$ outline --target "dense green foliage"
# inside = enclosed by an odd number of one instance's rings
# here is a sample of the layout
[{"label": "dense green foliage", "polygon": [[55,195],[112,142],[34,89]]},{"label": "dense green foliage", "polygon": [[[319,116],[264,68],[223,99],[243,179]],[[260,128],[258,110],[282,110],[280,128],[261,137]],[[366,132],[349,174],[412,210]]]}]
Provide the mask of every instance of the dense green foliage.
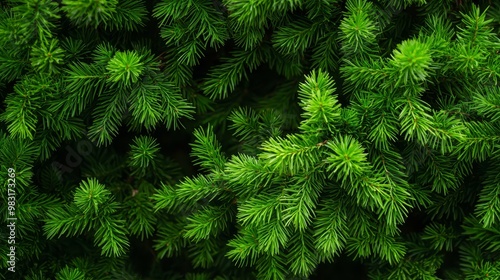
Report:
[{"label": "dense green foliage", "polygon": [[[313,279],[337,276],[341,279],[500,279],[500,1],[493,0],[101,0],[10,0],[0,2],[0,207],[4,224],[1,228],[0,265],[2,279]],[[8,216],[15,216],[15,272],[8,271],[9,237]],[[15,175],[15,208],[7,208],[12,184]]]}]

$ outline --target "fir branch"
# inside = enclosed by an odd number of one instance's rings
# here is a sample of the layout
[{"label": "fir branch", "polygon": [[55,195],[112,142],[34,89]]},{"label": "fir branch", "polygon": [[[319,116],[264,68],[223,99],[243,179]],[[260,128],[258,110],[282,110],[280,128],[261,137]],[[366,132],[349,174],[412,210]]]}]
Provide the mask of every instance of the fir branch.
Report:
[{"label": "fir branch", "polygon": [[500,120],[500,89],[497,87],[484,87],[484,94],[477,92],[474,94],[473,101],[473,109],[477,111],[481,115],[487,117],[491,122],[495,122]]},{"label": "fir branch", "polygon": [[254,134],[258,133],[260,126],[258,120],[258,116],[256,112],[250,108],[245,107],[243,108],[240,107],[233,111],[228,118],[229,122],[230,121],[234,123],[229,127],[234,130],[234,135],[240,138],[241,141],[250,140]]},{"label": "fir branch", "polygon": [[48,39],[52,38],[53,36],[52,32],[56,30],[56,22],[60,17],[58,4],[49,0],[36,0],[22,1],[16,0],[11,3],[16,5],[11,9],[18,18],[19,16],[19,31],[25,36],[27,40],[44,42]]},{"label": "fir branch", "polygon": [[127,51],[123,52],[117,51],[112,59],[110,59],[106,67],[108,71],[108,80],[117,84],[127,87],[137,82],[140,75],[141,75],[144,68],[142,60],[144,58],[135,51]]},{"label": "fir branch", "polygon": [[338,34],[334,32],[324,34],[318,39],[318,43],[313,48],[312,60],[313,64],[312,65],[314,68],[321,69],[325,71],[332,71],[338,69],[338,60],[339,62],[338,51],[339,47],[337,43],[338,38]]},{"label": "fir branch", "polygon": [[89,219],[82,219],[84,216],[84,214],[79,214],[78,209],[74,206],[61,205],[52,209],[47,213],[47,217],[45,220],[44,231],[49,239],[56,237],[60,237],[63,235],[68,236],[72,236],[83,233],[86,230],[88,230],[94,226],[95,222]]},{"label": "fir branch", "polygon": [[170,89],[168,84],[158,84],[150,79],[146,79],[146,82],[139,82],[137,86],[132,91],[127,100],[128,104],[130,104],[129,109],[132,115],[131,126],[134,127],[145,127],[148,131],[153,128],[162,120],[164,112],[164,107],[162,97],[161,95],[162,91],[166,91],[170,93]]},{"label": "fir branch", "polygon": [[210,200],[217,196],[221,190],[214,186],[212,179],[205,176],[200,175],[192,179],[190,178],[186,178],[177,185],[177,190],[167,185],[163,185],[161,190],[152,197],[156,201],[155,209],[157,211],[164,208],[168,210],[172,210],[179,206],[181,209],[186,208],[193,207],[197,202],[205,199]]}]

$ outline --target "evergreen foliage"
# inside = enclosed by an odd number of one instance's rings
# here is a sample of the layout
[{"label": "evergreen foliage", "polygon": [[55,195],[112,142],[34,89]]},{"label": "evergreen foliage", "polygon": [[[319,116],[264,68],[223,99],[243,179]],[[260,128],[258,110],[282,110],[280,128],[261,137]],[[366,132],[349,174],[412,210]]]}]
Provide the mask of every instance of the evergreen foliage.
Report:
[{"label": "evergreen foliage", "polygon": [[[500,1],[487,0],[90,0],[8,0],[0,3],[0,173],[2,226],[0,232],[0,279],[322,279],[336,277],[347,279],[500,279]],[[15,244],[7,244],[12,230],[7,226],[15,215]],[[15,245],[15,272],[9,271],[9,254]],[[9,204],[13,199],[8,189],[15,189],[15,207]]]}]

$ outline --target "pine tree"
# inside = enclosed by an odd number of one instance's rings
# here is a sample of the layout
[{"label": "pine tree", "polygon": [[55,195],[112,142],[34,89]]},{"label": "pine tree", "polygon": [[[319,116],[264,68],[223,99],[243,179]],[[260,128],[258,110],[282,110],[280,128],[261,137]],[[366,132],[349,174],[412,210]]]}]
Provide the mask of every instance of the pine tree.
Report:
[{"label": "pine tree", "polygon": [[334,276],[344,279],[500,279],[500,1],[483,0],[177,0],[9,0],[0,3],[0,174],[2,218],[0,256],[1,279],[321,279]]}]

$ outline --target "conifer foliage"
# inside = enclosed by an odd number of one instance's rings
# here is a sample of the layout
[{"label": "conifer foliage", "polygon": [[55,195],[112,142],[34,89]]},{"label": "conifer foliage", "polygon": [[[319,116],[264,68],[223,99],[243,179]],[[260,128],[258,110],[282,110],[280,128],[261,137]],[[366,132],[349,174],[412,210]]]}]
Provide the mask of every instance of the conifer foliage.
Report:
[{"label": "conifer foliage", "polygon": [[[500,1],[485,0],[129,0],[11,0],[0,2],[0,210],[3,216],[0,232],[0,279],[320,279],[336,277],[346,279],[500,279]],[[7,227],[15,216],[15,228]]]}]

